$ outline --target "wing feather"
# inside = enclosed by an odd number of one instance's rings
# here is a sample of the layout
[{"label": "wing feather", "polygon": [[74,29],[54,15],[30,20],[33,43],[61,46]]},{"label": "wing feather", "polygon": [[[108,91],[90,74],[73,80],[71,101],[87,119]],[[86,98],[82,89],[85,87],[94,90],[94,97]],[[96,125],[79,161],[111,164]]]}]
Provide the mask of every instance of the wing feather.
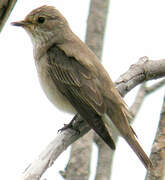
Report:
[{"label": "wing feather", "polygon": [[69,99],[74,106],[84,106],[80,108],[87,107],[93,109],[91,110],[97,113],[97,114],[102,115],[105,113],[105,108],[103,98],[99,88],[96,83],[97,79],[96,75],[91,73],[85,66],[81,64],[73,57],[69,57],[58,47],[54,45],[54,46],[49,49],[48,52],[48,72],[52,74],[51,75],[52,78],[55,82],[60,91]]}]

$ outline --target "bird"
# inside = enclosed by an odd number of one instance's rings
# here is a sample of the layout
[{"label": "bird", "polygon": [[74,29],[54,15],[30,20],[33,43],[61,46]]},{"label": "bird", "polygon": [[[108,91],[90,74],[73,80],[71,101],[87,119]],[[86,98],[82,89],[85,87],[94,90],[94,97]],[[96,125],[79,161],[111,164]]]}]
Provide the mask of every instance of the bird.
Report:
[{"label": "bird", "polygon": [[129,123],[131,115],[125,102],[116,89],[114,84],[109,75],[97,57],[84,42],[79,39],[77,35],[73,33],[66,18],[53,6],[44,5],[31,11],[25,18],[24,20],[13,22],[11,25],[23,27],[30,37],[33,45],[33,51],[35,63],[39,78],[40,84],[48,98],[58,109],[74,114],[78,113],[89,125],[104,141],[111,149],[115,149],[115,144],[108,130],[109,123],[105,122],[103,117],[106,115],[109,117],[109,121],[112,121],[122,136],[130,146],[142,162],[146,169],[152,169],[152,163],[150,159],[144,151],[138,142],[135,132]]}]

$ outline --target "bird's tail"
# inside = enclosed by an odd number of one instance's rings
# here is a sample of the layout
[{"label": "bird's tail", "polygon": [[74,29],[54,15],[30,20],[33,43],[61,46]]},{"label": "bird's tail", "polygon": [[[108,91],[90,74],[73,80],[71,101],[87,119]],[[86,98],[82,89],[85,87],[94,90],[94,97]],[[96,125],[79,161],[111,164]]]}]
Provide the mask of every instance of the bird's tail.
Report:
[{"label": "bird's tail", "polygon": [[130,125],[129,124],[130,113],[125,105],[126,104],[120,104],[114,103],[109,100],[108,101],[108,105],[107,114],[110,118],[114,124],[117,128],[120,133],[130,146],[134,151],[146,168],[149,169],[153,167],[151,161],[142,148],[138,142],[136,138],[137,137],[134,131]]},{"label": "bird's tail", "polygon": [[128,134],[128,135],[124,137],[127,142],[131,147],[139,158],[146,168],[147,169],[153,168],[152,167],[152,163],[151,161],[142,148],[136,139],[134,135]]}]

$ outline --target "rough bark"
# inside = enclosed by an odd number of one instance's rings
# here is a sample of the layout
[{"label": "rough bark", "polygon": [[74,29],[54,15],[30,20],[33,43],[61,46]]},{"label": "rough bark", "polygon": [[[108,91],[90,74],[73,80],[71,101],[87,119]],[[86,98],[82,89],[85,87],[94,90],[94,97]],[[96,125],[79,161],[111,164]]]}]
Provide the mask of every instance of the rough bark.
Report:
[{"label": "rough bark", "polygon": [[152,148],[151,157],[151,159],[153,163],[154,169],[153,169],[150,171],[148,173],[145,179],[148,180],[162,180],[164,179],[165,171],[165,96],[164,99],[160,116],[160,119],[156,135]]},{"label": "rough bark", "polygon": [[13,8],[17,1],[18,0],[1,0],[0,3],[0,31],[1,33],[2,29],[4,26]]},{"label": "rough bark", "polygon": [[[115,84],[118,89],[119,93],[123,96],[133,88],[139,84],[146,81],[154,79],[157,79],[162,77],[165,76],[165,59],[157,60],[158,61],[149,60],[149,58],[145,56],[141,58],[140,58],[138,62],[130,67],[128,71],[119,77]],[[121,86],[121,91],[120,89]],[[124,85],[125,87],[123,87]],[[122,89],[124,88],[124,90]]]},{"label": "rough bark", "polygon": [[[109,148],[96,133],[95,135],[95,139],[94,139],[98,147],[98,158],[97,167],[96,171],[95,180],[109,180],[111,175],[111,170],[110,172],[112,162],[113,160],[114,151]],[[113,140],[116,141],[115,137],[117,137],[117,135],[114,135],[114,131],[113,133],[111,131],[111,135],[112,133],[113,135]]]},{"label": "rough bark", "polygon": [[77,141],[72,145],[72,151],[71,149],[70,159],[66,168],[65,171],[61,172],[60,172],[63,177],[68,180],[87,180],[89,179],[90,171],[89,173],[90,168],[89,165],[90,167],[91,149],[91,145],[93,141],[93,131],[91,131]]},{"label": "rough bark", "polygon": [[86,42],[87,44],[90,48],[99,58],[101,60],[102,51],[103,47],[104,35],[106,24],[107,17],[109,4],[109,0],[101,0],[103,1],[97,0],[91,0],[90,9],[88,18],[88,22],[86,36]]}]

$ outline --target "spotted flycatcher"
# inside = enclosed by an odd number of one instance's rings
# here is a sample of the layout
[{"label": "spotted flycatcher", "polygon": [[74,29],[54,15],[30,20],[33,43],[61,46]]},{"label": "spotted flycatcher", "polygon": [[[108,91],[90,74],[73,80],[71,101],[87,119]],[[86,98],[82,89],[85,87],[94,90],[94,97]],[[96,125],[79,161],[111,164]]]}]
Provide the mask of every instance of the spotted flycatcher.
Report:
[{"label": "spotted flycatcher", "polygon": [[43,6],[34,10],[26,16],[26,18],[22,21],[11,23],[14,25],[23,27],[27,32],[29,34],[33,44],[35,62],[41,85],[47,96],[53,104],[61,110],[73,113],[78,112],[87,122],[96,133],[113,149],[115,149],[115,145],[107,129],[104,121],[102,117],[107,114],[121,134],[140,159],[146,168],[152,167],[152,163],[137,141],[135,136],[135,132],[129,124],[130,114],[125,103],[117,91],[111,79],[106,71],[99,61],[95,54],[89,49],[87,45],[80,40],[71,30],[66,20],[58,10],[50,6]]}]

